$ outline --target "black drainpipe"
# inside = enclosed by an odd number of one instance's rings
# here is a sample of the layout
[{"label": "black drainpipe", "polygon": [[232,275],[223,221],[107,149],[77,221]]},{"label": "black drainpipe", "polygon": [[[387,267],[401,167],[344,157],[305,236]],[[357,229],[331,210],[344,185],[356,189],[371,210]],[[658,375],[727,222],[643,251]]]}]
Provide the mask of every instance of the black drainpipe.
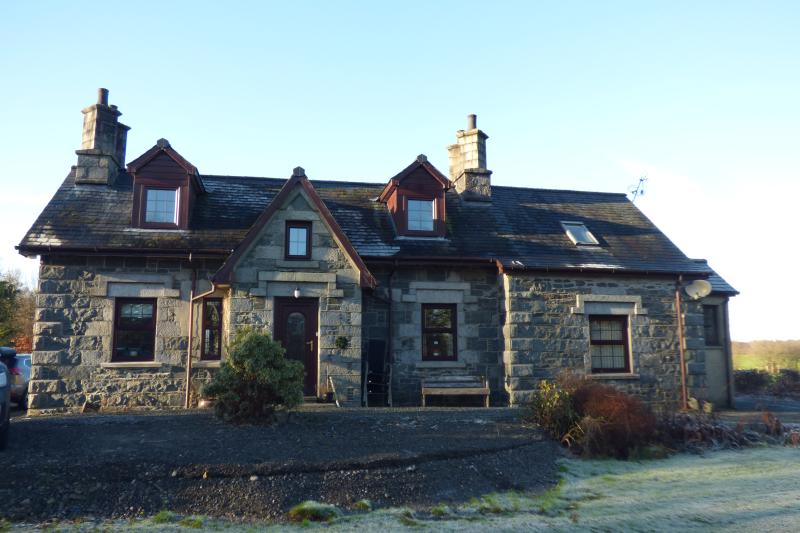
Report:
[{"label": "black drainpipe", "polygon": [[392,284],[397,265],[396,259],[394,265],[390,272],[388,282],[388,304],[387,337],[387,347],[389,367],[388,378],[387,400],[390,407],[393,405],[393,396],[392,392],[393,384],[393,368],[394,364],[393,343],[393,308],[392,304],[393,300]]}]

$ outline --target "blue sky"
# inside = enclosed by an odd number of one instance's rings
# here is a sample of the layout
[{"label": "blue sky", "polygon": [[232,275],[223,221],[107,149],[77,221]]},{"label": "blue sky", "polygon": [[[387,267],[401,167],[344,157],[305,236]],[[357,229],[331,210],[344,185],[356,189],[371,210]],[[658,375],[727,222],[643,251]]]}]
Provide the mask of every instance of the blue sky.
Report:
[{"label": "blue sky", "polygon": [[488,161],[495,184],[624,192],[647,174],[647,190],[636,204],[690,256],[704,257],[743,294],[730,305],[734,340],[800,338],[795,308],[800,291],[793,280],[800,255],[792,238],[797,229],[796,203],[800,193],[800,5],[796,2],[233,2],[72,2],[5,2],[0,7],[0,96],[5,104],[0,125],[0,177],[3,230],[0,234],[0,268],[36,272],[36,262],[19,258],[13,249],[74,162],[81,135],[81,108],[94,102],[96,87],[106,87],[129,127],[128,161],[165,137],[204,173],[287,177],[295,165],[303,166],[311,178],[385,181],[423,152],[441,169],[447,170],[446,148],[472,112],[488,135]]}]

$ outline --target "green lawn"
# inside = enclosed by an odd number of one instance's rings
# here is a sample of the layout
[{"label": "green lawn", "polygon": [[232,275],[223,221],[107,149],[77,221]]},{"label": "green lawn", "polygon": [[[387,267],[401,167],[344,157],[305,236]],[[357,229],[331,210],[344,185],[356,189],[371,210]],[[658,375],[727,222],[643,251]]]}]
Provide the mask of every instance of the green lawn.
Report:
[{"label": "green lawn", "polygon": [[783,355],[779,354],[773,355],[749,354],[735,354],[733,357],[734,370],[747,370],[751,369],[764,370],[783,369],[781,368],[800,370],[800,356],[792,354],[787,354]]},{"label": "green lawn", "polygon": [[761,533],[796,530],[800,520],[800,449],[778,447],[760,447],[745,450],[708,453],[704,456],[679,455],[663,460],[633,461],[565,459],[560,462],[563,478],[559,486],[544,494],[530,495],[515,493],[492,494],[460,506],[437,505],[431,513],[416,513],[406,509],[389,509],[347,515],[328,524],[309,523],[294,525],[244,524],[161,513],[153,518],[134,522],[64,523],[55,525],[61,531],[127,530],[138,531],[189,531],[198,526],[205,530],[228,531],[389,531],[426,529],[434,531],[542,531],[554,529],[560,531],[757,531]]}]

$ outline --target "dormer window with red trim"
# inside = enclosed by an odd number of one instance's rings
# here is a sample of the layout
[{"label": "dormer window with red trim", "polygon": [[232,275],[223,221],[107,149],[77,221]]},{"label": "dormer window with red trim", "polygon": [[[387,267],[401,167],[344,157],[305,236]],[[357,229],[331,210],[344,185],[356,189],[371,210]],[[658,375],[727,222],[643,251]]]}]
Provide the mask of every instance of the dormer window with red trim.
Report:
[{"label": "dormer window with red trim", "polygon": [[391,214],[398,236],[405,237],[445,237],[445,218],[446,214],[445,193],[451,186],[450,181],[428,162],[426,156],[420,155],[415,162],[389,181],[377,200],[386,204]]},{"label": "dormer window with red trim", "polygon": [[128,171],[133,179],[133,204],[132,223],[134,227],[153,229],[188,229],[192,205],[195,197],[205,192],[204,186],[196,168],[173,149],[166,140],[161,139],[154,147],[128,165]]}]

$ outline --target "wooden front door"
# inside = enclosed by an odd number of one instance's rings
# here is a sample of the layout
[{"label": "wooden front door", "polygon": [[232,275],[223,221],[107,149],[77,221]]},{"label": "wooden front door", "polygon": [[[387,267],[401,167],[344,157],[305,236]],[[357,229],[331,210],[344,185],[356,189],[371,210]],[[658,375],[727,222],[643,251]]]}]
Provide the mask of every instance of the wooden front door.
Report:
[{"label": "wooden front door", "polygon": [[275,337],[285,349],[287,359],[300,361],[305,366],[304,396],[317,396],[318,360],[318,344],[317,340],[318,320],[318,300],[313,298],[275,298]]}]

